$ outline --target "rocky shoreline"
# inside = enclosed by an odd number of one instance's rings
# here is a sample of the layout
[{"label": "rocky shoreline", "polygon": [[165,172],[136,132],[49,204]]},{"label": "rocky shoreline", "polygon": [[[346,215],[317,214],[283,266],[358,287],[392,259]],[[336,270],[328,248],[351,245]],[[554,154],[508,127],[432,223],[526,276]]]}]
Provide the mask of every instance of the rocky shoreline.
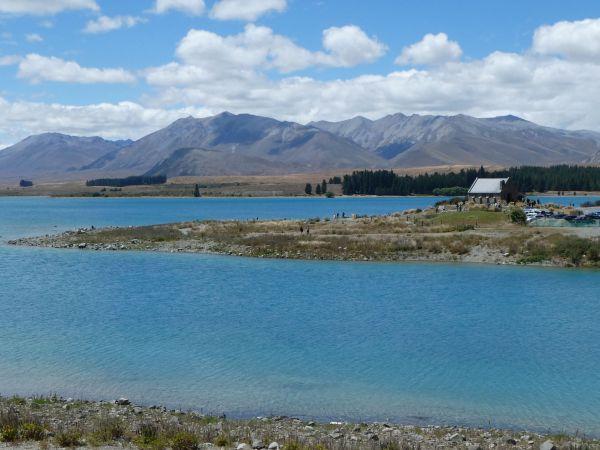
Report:
[{"label": "rocky shoreline", "polygon": [[550,450],[571,449],[600,449],[600,441],[581,436],[549,435],[520,431],[438,426],[422,427],[389,423],[352,423],[338,422],[322,423],[290,417],[257,417],[246,421],[206,415],[191,411],[172,410],[159,406],[145,407],[134,405],[124,397],[107,403],[48,397],[0,397],[0,447],[38,448],[43,449],[65,447],[123,448],[190,450],[209,449],[228,449],[247,450],[258,449],[279,450],[428,449],[451,448],[473,450],[496,449]]},{"label": "rocky shoreline", "polygon": [[[345,261],[374,261],[391,262],[414,261],[480,263],[491,264],[524,264],[559,267],[600,267],[600,243],[596,235],[579,236],[580,230],[531,228],[510,223],[506,212],[477,211],[466,213],[452,213],[440,214],[424,212],[330,220],[315,219],[303,221],[292,220],[246,221],[201,221],[138,227],[84,228],[55,235],[23,238],[9,241],[9,245],[71,249],[90,251],[142,251],[180,253],[204,253],[264,258]],[[586,233],[599,231],[588,229]]]}]

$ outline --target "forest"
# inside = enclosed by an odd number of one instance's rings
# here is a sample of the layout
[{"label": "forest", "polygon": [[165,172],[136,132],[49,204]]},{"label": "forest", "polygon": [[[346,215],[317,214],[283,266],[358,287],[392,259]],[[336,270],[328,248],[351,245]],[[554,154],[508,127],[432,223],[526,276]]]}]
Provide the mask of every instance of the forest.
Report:
[{"label": "forest", "polygon": [[86,186],[95,186],[118,187],[122,187],[138,185],[150,185],[165,184],[168,178],[162,174],[157,176],[133,176],[125,178],[110,178],[89,180],[86,182]]},{"label": "forest", "polygon": [[442,195],[446,192],[465,192],[471,185],[477,177],[501,178],[510,177],[522,193],[533,192],[560,191],[571,193],[575,191],[600,191],[600,167],[582,166],[558,165],[549,167],[525,166],[511,168],[504,170],[488,171],[483,167],[444,173],[436,172],[417,175],[399,175],[390,170],[369,170],[355,171],[351,174],[344,175],[342,181],[342,190],[345,195],[404,195],[419,194]]}]

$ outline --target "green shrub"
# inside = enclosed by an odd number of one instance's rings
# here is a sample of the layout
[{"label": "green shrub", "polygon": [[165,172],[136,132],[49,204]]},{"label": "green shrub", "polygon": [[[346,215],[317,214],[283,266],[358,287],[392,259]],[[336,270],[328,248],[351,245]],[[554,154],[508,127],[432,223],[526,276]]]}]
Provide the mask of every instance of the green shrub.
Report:
[{"label": "green shrub", "polygon": [[63,430],[58,432],[55,436],[55,440],[56,444],[60,447],[77,447],[83,445],[82,438],[82,433],[78,430]]},{"label": "green shrub", "polygon": [[117,418],[107,418],[109,417],[100,419],[95,425],[90,438],[97,444],[106,444],[121,439],[125,436],[125,429],[121,420]]},{"label": "green shrub", "polygon": [[198,437],[191,433],[183,431],[181,431],[174,436],[172,440],[172,450],[196,450],[199,444],[199,440]]},{"label": "green shrub", "polygon": [[0,442],[6,442],[13,443],[18,441],[19,437],[19,431],[17,426],[7,424],[3,426],[0,430]]},{"label": "green shrub", "polygon": [[25,440],[42,441],[45,437],[45,429],[41,424],[33,422],[29,422],[22,425],[21,430],[21,438]]},{"label": "green shrub", "polygon": [[231,441],[230,441],[229,437],[223,434],[221,434],[215,439],[214,444],[219,447],[224,447],[229,446]]},{"label": "green shrub", "polygon": [[524,211],[520,208],[515,208],[510,211],[510,218],[511,222],[521,225],[525,225],[527,221],[527,217]]},{"label": "green shrub", "polygon": [[158,438],[159,432],[158,427],[154,424],[146,422],[140,425],[138,429],[138,434],[139,438],[137,441],[142,444],[150,444]]}]

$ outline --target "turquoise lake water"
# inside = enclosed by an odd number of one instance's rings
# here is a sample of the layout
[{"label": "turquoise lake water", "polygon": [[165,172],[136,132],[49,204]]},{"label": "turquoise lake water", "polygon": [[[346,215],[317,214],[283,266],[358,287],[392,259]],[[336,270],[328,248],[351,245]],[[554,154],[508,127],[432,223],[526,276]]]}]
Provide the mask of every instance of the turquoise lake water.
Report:
[{"label": "turquoise lake water", "polygon": [[565,206],[573,205],[578,208],[583,203],[589,202],[593,203],[600,200],[600,196],[588,195],[590,196],[551,196],[544,195],[540,196],[528,196],[529,199],[535,200],[539,199],[542,204],[548,204],[550,203]]},{"label": "turquoise lake water", "polygon": [[[166,405],[241,416],[283,414],[325,419],[390,420],[420,424],[439,423],[505,426],[540,430],[581,431],[600,436],[600,271],[443,264],[398,264],[284,261],[197,255],[81,251],[0,247],[0,394],[61,394],[65,396],[109,399],[124,396],[141,403]],[[412,199],[346,199],[346,203],[293,199],[180,200],[174,199],[0,199],[0,239],[81,226],[165,222],[195,218],[302,217],[347,213],[382,213],[419,205]]]}]

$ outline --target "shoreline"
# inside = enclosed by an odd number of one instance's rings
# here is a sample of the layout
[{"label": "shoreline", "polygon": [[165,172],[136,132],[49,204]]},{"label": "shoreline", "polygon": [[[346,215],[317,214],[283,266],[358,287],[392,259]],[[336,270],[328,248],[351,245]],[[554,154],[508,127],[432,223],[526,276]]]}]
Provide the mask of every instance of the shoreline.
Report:
[{"label": "shoreline", "polygon": [[67,399],[59,397],[0,397],[0,441],[11,448],[47,448],[68,447],[121,448],[192,450],[220,448],[246,450],[254,449],[287,450],[420,449],[454,448],[477,450],[497,448],[554,450],[576,448],[600,449],[600,441],[578,433],[573,435],[541,433],[518,429],[440,425],[416,425],[382,422],[317,421],[286,416],[256,417],[245,419],[229,418],[223,415],[208,415],[197,411],[169,409],[162,406],[137,406],[124,397],[110,402]]},{"label": "shoreline", "polygon": [[526,227],[510,223],[507,212],[475,210],[468,212],[449,212],[445,213],[417,212],[381,216],[335,219],[240,221],[198,221],[134,227],[85,228],[58,234],[9,240],[8,245],[88,251],[129,251],[175,253],[193,253],[276,259],[370,262],[428,262],[506,265],[532,265],[546,267],[577,267],[600,268],[600,229]]}]

